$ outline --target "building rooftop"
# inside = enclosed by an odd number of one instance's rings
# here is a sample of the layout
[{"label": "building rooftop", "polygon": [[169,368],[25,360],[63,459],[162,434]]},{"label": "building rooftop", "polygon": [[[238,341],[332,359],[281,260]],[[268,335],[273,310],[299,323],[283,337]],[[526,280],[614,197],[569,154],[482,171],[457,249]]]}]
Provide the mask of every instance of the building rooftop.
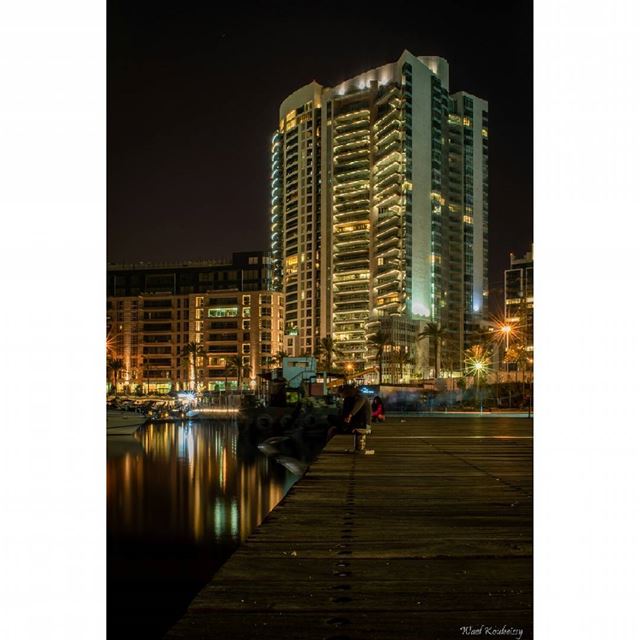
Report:
[{"label": "building rooftop", "polygon": [[166,261],[141,261],[130,263],[123,263],[109,262],[107,265],[108,271],[141,270],[156,269],[197,268],[229,266],[237,265],[243,258],[259,256],[262,257],[267,257],[271,254],[266,251],[254,251],[252,252],[234,252],[231,258],[215,258],[188,260]]}]

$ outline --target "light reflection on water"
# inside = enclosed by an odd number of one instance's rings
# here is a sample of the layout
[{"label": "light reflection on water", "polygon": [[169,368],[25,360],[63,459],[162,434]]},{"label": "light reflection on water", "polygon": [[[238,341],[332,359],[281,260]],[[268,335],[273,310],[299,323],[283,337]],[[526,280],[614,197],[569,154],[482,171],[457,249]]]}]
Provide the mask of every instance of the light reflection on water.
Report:
[{"label": "light reflection on water", "polygon": [[122,633],[135,631],[138,638],[159,638],[224,561],[277,504],[297,478],[279,464],[263,455],[252,442],[240,436],[236,425],[217,421],[197,423],[164,423],[147,425],[132,437],[108,437],[107,453],[108,597],[109,637],[118,638]]},{"label": "light reflection on water", "polygon": [[242,456],[238,456],[238,431],[236,426],[227,424],[206,424],[192,425],[163,423],[148,425],[141,434],[134,437],[141,447],[132,443],[130,450],[109,455],[107,464],[108,524],[110,534],[138,534],[172,538],[190,538],[199,542],[206,538],[244,540],[269,511],[277,504],[296,478],[248,444]]}]

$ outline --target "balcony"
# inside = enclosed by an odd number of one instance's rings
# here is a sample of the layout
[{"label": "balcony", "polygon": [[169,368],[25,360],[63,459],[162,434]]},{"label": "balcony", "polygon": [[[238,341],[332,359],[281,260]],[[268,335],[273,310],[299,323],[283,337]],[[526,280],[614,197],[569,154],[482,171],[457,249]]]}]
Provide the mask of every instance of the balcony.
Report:
[{"label": "balcony", "polygon": [[379,229],[375,236],[377,246],[383,244],[391,238],[395,238],[400,239],[401,235],[401,228],[398,223],[394,225],[386,225],[381,229]]},{"label": "balcony", "polygon": [[401,250],[401,242],[400,238],[396,235],[392,235],[377,243],[376,248],[376,255],[380,257],[386,254],[389,250],[396,249],[399,253]]},{"label": "balcony", "polygon": [[388,187],[396,185],[402,186],[403,181],[403,177],[401,173],[390,173],[383,178],[382,179],[378,178],[375,183],[373,189],[374,189],[374,193],[379,194],[385,190]]},{"label": "balcony", "polygon": [[391,294],[400,294],[402,289],[402,283],[398,280],[394,280],[389,282],[378,285],[376,285],[376,295],[379,297],[385,297]]},{"label": "balcony", "polygon": [[370,143],[368,133],[368,131],[364,131],[364,135],[358,135],[354,132],[350,138],[339,144],[334,143],[333,152],[335,157],[339,154],[364,148],[368,150]]},{"label": "balcony", "polygon": [[400,272],[400,264],[398,260],[394,260],[382,265],[378,266],[376,277],[376,286],[384,284],[389,280],[394,279],[398,279]]},{"label": "balcony", "polygon": [[145,333],[170,333],[173,331],[173,327],[172,323],[168,323],[160,324],[161,323],[153,324],[148,324],[143,324],[142,331]]},{"label": "balcony", "polygon": [[357,189],[335,193],[333,198],[334,208],[339,207],[356,205],[361,203],[368,205],[369,201],[369,188]]},{"label": "balcony", "polygon": [[338,211],[334,210],[333,220],[334,224],[349,223],[369,223],[369,209],[364,207],[358,207],[360,208],[343,211]]},{"label": "balcony", "polygon": [[334,269],[335,273],[354,272],[369,272],[369,260],[368,256],[356,259],[349,259],[341,257],[335,262]]},{"label": "balcony", "polygon": [[340,262],[350,259],[369,260],[369,242],[360,240],[349,243],[345,242],[341,243],[334,243],[333,258]]},{"label": "balcony", "polygon": [[369,232],[367,228],[362,230],[342,231],[334,230],[334,246],[345,244],[354,244],[352,243],[368,244],[369,240]]},{"label": "balcony", "polygon": [[398,116],[399,115],[396,111],[395,117],[388,118],[387,122],[380,121],[381,126],[377,127],[375,134],[376,140],[384,140],[386,136],[392,133],[400,132],[402,128],[402,124]]},{"label": "balcony", "polygon": [[380,182],[386,178],[386,177],[395,173],[402,173],[402,166],[400,162],[396,159],[392,159],[391,162],[381,165],[377,166],[374,170],[374,180]]}]

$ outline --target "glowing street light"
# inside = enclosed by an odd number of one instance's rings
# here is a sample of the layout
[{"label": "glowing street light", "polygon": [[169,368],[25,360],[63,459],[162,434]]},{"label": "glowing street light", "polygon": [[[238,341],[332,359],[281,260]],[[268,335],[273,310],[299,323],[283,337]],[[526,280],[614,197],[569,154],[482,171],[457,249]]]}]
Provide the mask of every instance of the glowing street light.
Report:
[{"label": "glowing street light", "polygon": [[353,363],[347,363],[345,366],[345,370],[347,373],[347,381],[349,381],[350,380],[354,370],[354,366]]},{"label": "glowing street light", "polygon": [[508,351],[509,347],[509,337],[513,330],[513,326],[508,323],[506,323],[499,327],[500,332],[502,333],[505,338],[506,342],[506,348]]},{"label": "glowing street light", "polygon": [[477,377],[478,378],[489,371],[489,360],[487,356],[483,354],[479,356],[469,358],[467,361],[467,372]]},{"label": "glowing street light", "polygon": [[[476,400],[478,400],[479,394],[479,385],[480,377],[488,373],[490,366],[490,362],[488,354],[483,349],[475,347],[477,348],[472,348],[471,353],[465,360],[466,368],[466,373],[475,376],[476,380]],[[480,396],[480,411],[483,411],[482,399]]]},{"label": "glowing street light", "polygon": [[108,357],[112,356],[115,351],[115,337],[111,335],[108,335],[106,339],[106,345],[107,355]]}]

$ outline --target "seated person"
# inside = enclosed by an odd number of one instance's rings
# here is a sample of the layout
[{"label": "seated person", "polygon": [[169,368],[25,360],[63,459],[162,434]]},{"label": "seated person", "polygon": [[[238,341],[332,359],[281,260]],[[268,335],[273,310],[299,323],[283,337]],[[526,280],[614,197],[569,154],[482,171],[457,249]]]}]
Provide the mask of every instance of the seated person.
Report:
[{"label": "seated person", "polygon": [[372,413],[372,422],[383,422],[385,419],[384,409],[382,401],[379,396],[375,396],[371,407]]},{"label": "seated person", "polygon": [[287,407],[286,384],[286,380],[283,378],[275,378],[272,382],[271,387],[270,406],[277,407]]},{"label": "seated person", "polygon": [[328,439],[337,433],[352,433],[355,428],[368,428],[371,422],[371,407],[368,400],[358,391],[354,385],[342,385],[339,390],[339,394],[343,399],[342,412],[340,416],[328,416],[330,427],[328,434]]}]

